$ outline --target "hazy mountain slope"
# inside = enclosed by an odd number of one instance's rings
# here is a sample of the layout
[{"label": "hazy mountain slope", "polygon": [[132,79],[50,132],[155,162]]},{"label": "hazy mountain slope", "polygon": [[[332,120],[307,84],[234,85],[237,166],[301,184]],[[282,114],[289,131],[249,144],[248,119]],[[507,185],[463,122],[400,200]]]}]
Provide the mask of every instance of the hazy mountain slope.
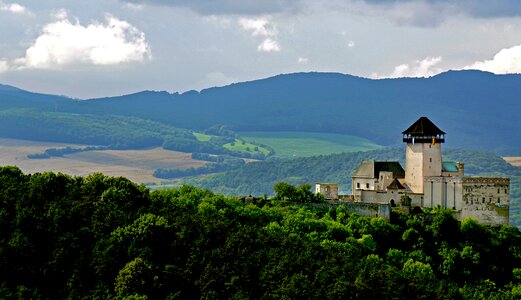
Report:
[{"label": "hazy mountain slope", "polygon": [[88,103],[87,107],[96,105],[98,110],[102,107],[121,113],[153,118],[185,128],[205,128],[217,123],[231,125],[236,131],[306,131],[343,133],[365,137],[382,144],[392,144],[400,142],[400,132],[405,129],[420,116],[427,115],[448,134],[448,141],[452,146],[469,147],[506,153],[514,153],[521,148],[521,124],[518,120],[518,113],[521,109],[521,75],[498,75],[477,71],[452,71],[430,78],[412,78],[373,80],[335,73],[302,73],[282,75],[260,80],[236,84],[224,87],[207,89],[200,92],[189,92],[182,95],[150,92],[115,98],[99,99]]},{"label": "hazy mountain slope", "polygon": [[[117,97],[77,101],[66,98],[50,96],[35,105],[41,110],[96,114],[127,115],[164,122],[181,128],[204,129],[216,124],[230,125],[235,131],[297,131],[342,133],[367,138],[377,143],[386,145],[400,143],[400,133],[419,117],[425,115],[432,119],[441,129],[447,132],[447,142],[452,146],[486,150],[504,154],[521,154],[521,123],[518,115],[521,110],[521,75],[499,75],[478,71],[451,71],[429,78],[410,78],[375,80],[335,73],[302,73],[279,75],[270,78],[180,94],[148,91]],[[27,103],[39,98],[38,94],[16,91],[5,94],[0,88],[0,108],[7,108],[15,102],[12,97],[20,97]]]}]

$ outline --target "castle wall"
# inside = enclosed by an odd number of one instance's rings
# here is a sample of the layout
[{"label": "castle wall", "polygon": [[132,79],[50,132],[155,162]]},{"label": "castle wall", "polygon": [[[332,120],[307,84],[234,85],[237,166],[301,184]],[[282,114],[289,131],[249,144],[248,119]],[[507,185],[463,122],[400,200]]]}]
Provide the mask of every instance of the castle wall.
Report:
[{"label": "castle wall", "polygon": [[352,183],[352,190],[356,200],[359,201],[362,190],[375,190],[376,183],[376,179],[372,178],[353,178]]},{"label": "castle wall", "polygon": [[315,194],[321,193],[320,194],[324,195],[325,199],[330,200],[336,200],[339,198],[338,193],[338,184],[332,183],[317,183],[315,186]]},{"label": "castle wall", "polygon": [[434,177],[426,177],[424,181],[424,195],[423,206],[432,208],[438,206],[445,208],[458,210],[462,208],[463,204],[462,205],[463,192],[462,179],[459,177],[445,177],[438,176]]},{"label": "castle wall", "polygon": [[376,184],[376,188],[374,189],[381,190],[386,190],[388,185],[390,185],[394,178],[393,173],[388,171],[380,171],[379,173],[379,177]]},{"label": "castle wall", "polygon": [[481,223],[492,225],[503,224],[509,224],[510,182],[509,178],[489,178],[479,177],[475,178],[471,177],[469,178],[464,178],[462,186],[463,190],[462,208],[460,218],[463,219],[467,217],[471,217],[476,219]]},{"label": "castle wall", "polygon": [[387,220],[390,220],[391,208],[389,204],[365,203],[356,202],[354,203],[342,203],[347,209],[348,212],[355,213],[362,216],[375,217],[381,217]]}]

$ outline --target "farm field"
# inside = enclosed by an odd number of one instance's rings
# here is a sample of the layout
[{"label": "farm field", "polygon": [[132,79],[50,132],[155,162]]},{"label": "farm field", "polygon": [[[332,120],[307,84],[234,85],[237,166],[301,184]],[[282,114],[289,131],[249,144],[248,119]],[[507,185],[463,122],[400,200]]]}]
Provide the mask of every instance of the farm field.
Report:
[{"label": "farm field", "polygon": [[207,162],[193,160],[190,153],[185,153],[157,148],[145,150],[113,150],[91,151],[72,154],[61,157],[53,157],[49,159],[28,159],[26,155],[42,152],[47,148],[70,147],[80,147],[80,145],[57,143],[38,142],[10,139],[0,139],[0,165],[16,165],[25,173],[32,173],[50,171],[79,176],[84,176],[92,173],[99,172],[109,176],[123,176],[135,182],[142,183],[161,183],[162,179],[156,178],[152,175],[155,169],[160,167],[169,168],[178,168],[182,169],[201,166]]},{"label": "farm field", "polygon": [[514,166],[518,166],[521,167],[521,156],[516,156],[518,157],[503,157],[503,159],[509,163]]},{"label": "farm field", "polygon": [[304,157],[318,155],[325,155],[334,153],[349,152],[376,150],[382,147],[364,138],[347,135],[327,133],[301,132],[239,132],[240,136],[245,140],[262,144],[272,147],[275,151],[277,157]]}]

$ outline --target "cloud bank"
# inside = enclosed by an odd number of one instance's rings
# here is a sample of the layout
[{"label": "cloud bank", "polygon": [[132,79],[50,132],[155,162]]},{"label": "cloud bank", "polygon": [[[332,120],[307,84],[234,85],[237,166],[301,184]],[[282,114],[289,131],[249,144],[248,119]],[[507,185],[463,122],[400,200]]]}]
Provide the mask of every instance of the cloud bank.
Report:
[{"label": "cloud bank", "polygon": [[363,13],[376,14],[387,18],[400,25],[419,27],[435,27],[443,23],[449,18],[458,18],[463,15],[475,18],[496,18],[521,16],[521,0],[496,0],[492,1],[472,0],[346,0],[342,1],[336,0],[323,0],[318,6],[316,1],[310,0],[199,0],[119,0],[134,5],[155,5],[186,8],[202,15],[241,15],[258,16],[274,14],[297,14],[316,9],[329,9],[349,11],[359,11]]},{"label": "cloud bank", "polygon": [[60,19],[45,26],[34,42],[26,51],[25,57],[15,60],[13,64],[16,68],[22,69],[26,68],[33,69],[52,69],[70,65],[82,64],[99,65],[112,65],[130,62],[140,62],[151,57],[151,50],[145,38],[145,34],[127,22],[110,15],[106,16],[105,23],[95,23],[85,26],[81,25],[77,19],[72,23],[64,12],[57,14]]},{"label": "cloud bank", "polygon": [[219,15],[224,14],[247,15],[260,15],[276,13],[288,11],[294,11],[301,8],[303,0],[228,0],[146,0],[122,0],[122,1],[135,4],[145,4],[166,6],[181,7],[188,8],[202,15]]},{"label": "cloud bank", "polygon": [[422,60],[418,60],[408,63],[399,65],[394,68],[393,72],[389,75],[381,77],[374,73],[374,77],[381,78],[390,78],[413,77],[428,77],[433,76],[442,72],[444,70],[436,66],[442,61],[442,57],[427,57]]},{"label": "cloud bank", "polygon": [[463,68],[464,69],[475,69],[479,70],[492,72],[498,74],[517,73],[521,73],[521,44],[513,47],[500,50],[491,60],[479,61],[472,64]]}]

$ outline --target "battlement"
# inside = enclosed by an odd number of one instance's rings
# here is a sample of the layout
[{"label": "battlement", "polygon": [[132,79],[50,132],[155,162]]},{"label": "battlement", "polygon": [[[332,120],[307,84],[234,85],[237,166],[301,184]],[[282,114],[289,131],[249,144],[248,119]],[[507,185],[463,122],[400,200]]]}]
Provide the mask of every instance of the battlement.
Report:
[{"label": "battlement", "polygon": [[468,183],[477,184],[481,183],[484,184],[492,184],[509,185],[510,183],[510,178],[492,177],[463,177],[462,179],[462,183],[464,184]]}]

